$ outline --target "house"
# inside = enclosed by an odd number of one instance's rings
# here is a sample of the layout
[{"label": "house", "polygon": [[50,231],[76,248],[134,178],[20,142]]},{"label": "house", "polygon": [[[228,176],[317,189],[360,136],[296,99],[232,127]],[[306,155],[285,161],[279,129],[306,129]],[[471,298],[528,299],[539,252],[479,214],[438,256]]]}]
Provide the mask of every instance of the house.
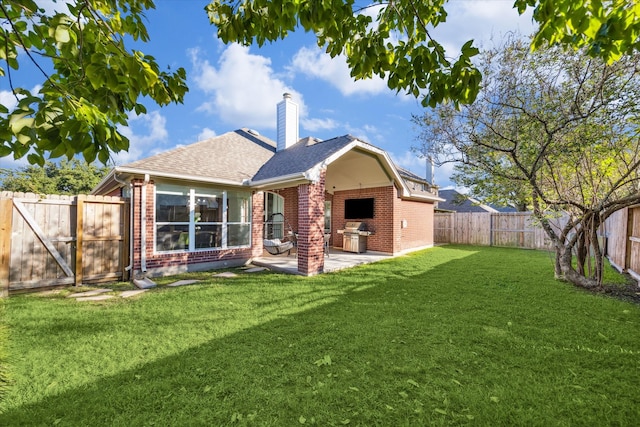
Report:
[{"label": "house", "polygon": [[437,203],[436,209],[439,211],[458,212],[465,213],[481,213],[516,212],[517,210],[511,206],[501,207],[483,203],[480,201],[463,194],[453,189],[443,189],[438,192],[439,197],[445,200]]},{"label": "house", "polygon": [[[263,255],[265,231],[272,237],[285,238],[288,226],[297,234],[298,273],[304,275],[323,273],[325,233],[332,247],[342,248],[346,221],[361,220],[371,234],[367,238],[367,250],[395,254],[433,246],[434,203],[441,200],[426,180],[395,166],[386,152],[353,136],[346,135],[323,141],[308,137],[299,140],[297,106],[287,93],[277,107],[277,142],[248,129],[240,129],[114,168],[94,190],[94,194],[131,197],[131,265],[135,276],[152,276],[241,265]],[[276,225],[269,221],[276,213],[284,214]]]}]

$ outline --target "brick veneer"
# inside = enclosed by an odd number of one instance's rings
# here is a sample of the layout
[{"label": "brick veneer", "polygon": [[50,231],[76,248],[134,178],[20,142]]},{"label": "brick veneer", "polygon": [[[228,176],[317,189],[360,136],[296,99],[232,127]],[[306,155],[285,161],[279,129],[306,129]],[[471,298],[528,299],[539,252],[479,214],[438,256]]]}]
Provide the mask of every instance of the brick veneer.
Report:
[{"label": "brick veneer", "polygon": [[[347,221],[362,221],[373,234],[368,237],[367,242],[367,250],[389,253],[394,253],[394,226],[395,222],[394,201],[397,193],[394,186],[381,187],[342,191],[336,191],[333,196],[332,210],[333,215],[332,222],[332,236],[333,246],[338,247],[343,247],[342,236],[336,231],[344,228]],[[347,199],[354,199],[356,198],[374,198],[374,218],[370,219],[345,219],[344,202]]]},{"label": "brick veneer", "polygon": [[[333,196],[332,211],[332,241],[334,247],[343,247],[342,236],[336,231],[344,228],[346,222],[344,208],[345,199],[362,198],[374,198],[374,219],[358,219],[367,225],[367,229],[373,233],[367,240],[367,250],[395,254],[405,250],[433,245],[433,203],[426,203],[401,199],[395,186],[382,187],[342,191],[336,191]],[[406,220],[407,228],[402,228],[402,220]]]},{"label": "brick veneer", "polygon": [[252,257],[257,257],[262,256],[263,250],[264,222],[264,192],[254,192],[252,196]]},{"label": "brick veneer", "polygon": [[404,219],[406,222],[406,227],[400,229],[401,243],[401,250],[407,250],[416,248],[433,246],[434,242],[434,204],[407,200],[399,200],[399,220],[401,224]]},{"label": "brick veneer", "polygon": [[304,184],[298,186],[298,270],[301,274],[308,275],[312,275],[322,273],[324,268],[324,202],[326,170],[323,170],[317,183]]},{"label": "brick veneer", "polygon": [[[134,275],[148,273],[152,276],[192,270],[206,269],[218,267],[241,265],[248,261],[254,256],[260,256],[262,252],[263,202],[263,193],[257,192],[252,195],[252,234],[253,248],[214,249],[193,252],[155,253],[154,248],[154,238],[155,234],[154,225],[154,181],[150,181],[145,187],[143,180],[133,180],[132,206],[134,210],[133,221],[133,267]],[[141,229],[143,208],[142,203],[142,192],[146,187],[146,205],[144,209],[146,216],[146,271],[142,271],[142,236]]]},{"label": "brick veneer", "polygon": [[[374,198],[374,219],[362,219],[373,234],[368,237],[368,250],[389,253],[398,253],[405,250],[433,245],[433,204],[400,199],[396,188],[392,186],[343,191],[336,191],[333,195],[325,192],[326,171],[322,171],[320,182],[276,190],[284,199],[284,215],[294,231],[298,231],[298,271],[306,276],[322,273],[324,266],[324,200],[332,200],[331,244],[335,247],[342,247],[342,236],[336,231],[344,228],[346,221],[344,217],[344,200],[352,198]],[[219,249],[194,252],[154,253],[154,180],[144,185],[143,180],[132,180],[133,187],[131,203],[133,211],[133,275],[140,275],[142,267],[142,244],[141,237],[142,191],[146,188],[146,206],[144,211],[146,215],[146,269],[154,275],[198,269],[198,265],[208,268],[243,264],[252,258],[263,255],[264,193],[259,191],[252,193],[252,248]],[[407,227],[401,226],[405,219]]]}]

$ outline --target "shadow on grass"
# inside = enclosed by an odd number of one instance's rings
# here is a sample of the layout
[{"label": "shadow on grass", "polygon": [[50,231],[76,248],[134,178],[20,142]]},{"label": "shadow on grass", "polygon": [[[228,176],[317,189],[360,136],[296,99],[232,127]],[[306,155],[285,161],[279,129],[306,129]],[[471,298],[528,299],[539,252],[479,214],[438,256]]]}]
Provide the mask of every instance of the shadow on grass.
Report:
[{"label": "shadow on grass", "polygon": [[[393,425],[466,424],[493,425],[500,423],[541,425],[556,424],[625,424],[638,419],[634,391],[640,380],[637,361],[640,349],[636,335],[640,321],[639,311],[623,314],[628,307],[617,302],[585,296],[544,277],[553,275],[535,254],[520,255],[517,267],[527,274],[512,274],[513,267],[498,264],[504,250],[445,249],[448,262],[434,263],[429,252],[312,279],[282,277],[280,286],[299,286],[295,292],[275,295],[250,285],[250,278],[231,281],[216,293],[217,298],[259,299],[255,306],[264,322],[238,327],[238,331],[104,377],[96,364],[95,381],[30,404],[12,408],[0,416],[0,425],[243,425]],[[157,334],[167,333],[167,343],[184,322],[199,322],[200,312],[206,304],[198,287],[161,291],[180,301],[189,315],[178,313],[164,320]],[[145,319],[140,313],[114,325]],[[608,340],[593,338],[594,328]],[[229,311],[219,321],[235,315]],[[97,307],[104,314],[110,307]],[[182,301],[196,299],[184,307]],[[81,334],[92,333],[82,326]],[[55,327],[66,329],[62,321]]]}]

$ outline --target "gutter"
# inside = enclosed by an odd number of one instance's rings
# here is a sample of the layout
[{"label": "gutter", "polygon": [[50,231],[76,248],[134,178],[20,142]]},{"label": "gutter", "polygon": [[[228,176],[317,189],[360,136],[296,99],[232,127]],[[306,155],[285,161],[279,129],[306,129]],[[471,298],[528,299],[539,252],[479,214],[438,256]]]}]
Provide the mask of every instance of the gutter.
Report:
[{"label": "gutter", "polygon": [[[132,205],[133,197],[132,199],[133,191],[133,185],[130,180],[128,183],[129,189],[130,198],[129,221],[129,265],[125,267],[125,271],[131,271],[133,267],[133,253],[134,247],[133,242],[134,216],[133,214],[134,210]],[[113,174],[113,179],[124,186],[127,185],[127,182],[119,180],[116,173]]]},{"label": "gutter", "polygon": [[241,181],[228,180],[224,179],[214,179],[191,175],[179,174],[165,172],[123,167],[117,167],[113,170],[120,173],[125,173],[150,176],[180,180],[198,181],[201,182],[219,184],[231,186],[246,186],[245,180]]},{"label": "gutter", "polygon": [[292,184],[298,182],[307,182],[312,181],[306,172],[299,172],[283,176],[279,176],[262,180],[256,181],[247,180],[245,184],[254,188],[259,189],[263,189],[266,187],[272,186],[276,187],[285,184]]},{"label": "gutter", "polygon": [[437,196],[432,196],[417,194],[409,194],[408,196],[406,195],[402,195],[401,198],[404,199],[415,200],[419,200],[435,202],[443,202],[447,200]]}]

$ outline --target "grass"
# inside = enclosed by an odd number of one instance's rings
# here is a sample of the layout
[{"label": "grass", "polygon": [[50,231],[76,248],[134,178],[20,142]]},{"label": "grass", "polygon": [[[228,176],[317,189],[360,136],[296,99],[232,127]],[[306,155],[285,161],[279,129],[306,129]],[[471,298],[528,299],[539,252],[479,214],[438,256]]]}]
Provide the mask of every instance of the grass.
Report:
[{"label": "grass", "polygon": [[640,306],[584,292],[553,279],[553,263],[544,252],[448,245],[333,274],[307,278],[271,273],[243,274],[231,279],[213,279],[210,274],[183,276],[207,279],[197,285],[175,288],[160,287],[132,300],[114,299],[98,303],[81,303],[58,296],[22,295],[9,298],[5,311],[10,334],[8,353],[11,386],[1,407],[0,425],[320,425],[405,426],[428,425],[600,425],[636,425],[640,417],[637,395],[640,378]]}]

